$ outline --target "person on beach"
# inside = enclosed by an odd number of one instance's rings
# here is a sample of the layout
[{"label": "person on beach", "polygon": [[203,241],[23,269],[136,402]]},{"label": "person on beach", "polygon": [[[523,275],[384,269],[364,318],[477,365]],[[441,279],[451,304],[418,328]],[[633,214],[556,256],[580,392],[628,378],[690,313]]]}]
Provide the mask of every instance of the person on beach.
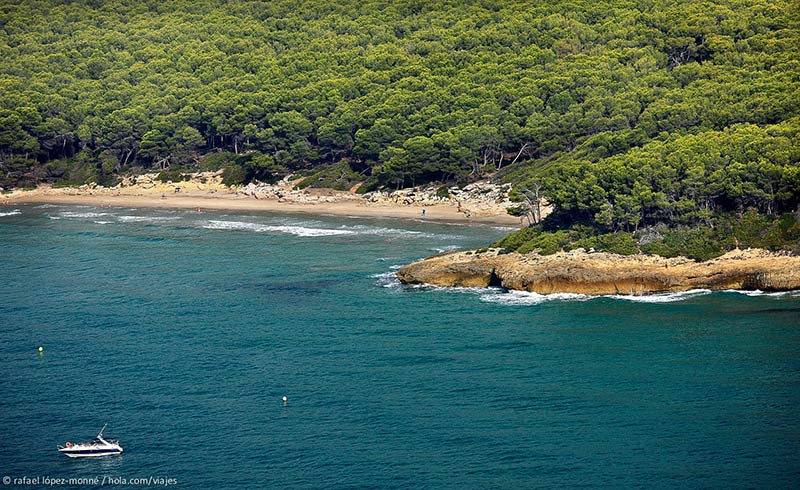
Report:
[{"label": "person on beach", "polygon": [[424,207],[421,211],[421,216],[424,217],[425,217],[426,211]]}]

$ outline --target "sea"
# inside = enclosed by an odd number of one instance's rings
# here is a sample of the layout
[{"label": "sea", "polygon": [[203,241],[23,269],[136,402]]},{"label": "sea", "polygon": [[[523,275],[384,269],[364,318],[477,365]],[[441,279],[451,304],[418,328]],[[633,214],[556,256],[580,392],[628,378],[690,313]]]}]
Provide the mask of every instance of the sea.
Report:
[{"label": "sea", "polygon": [[[43,488],[494,489],[565,488],[798,488],[800,484],[800,293],[702,291],[643,297],[546,296],[495,289],[455,289],[401,285],[394,276],[399,266],[433,254],[487,245],[512,230],[503,227],[350,217],[40,205],[0,207],[0,474],[6,487]],[[106,423],[106,436],[120,439],[123,455],[99,459],[70,459],[56,451],[59,444],[90,441]]]}]

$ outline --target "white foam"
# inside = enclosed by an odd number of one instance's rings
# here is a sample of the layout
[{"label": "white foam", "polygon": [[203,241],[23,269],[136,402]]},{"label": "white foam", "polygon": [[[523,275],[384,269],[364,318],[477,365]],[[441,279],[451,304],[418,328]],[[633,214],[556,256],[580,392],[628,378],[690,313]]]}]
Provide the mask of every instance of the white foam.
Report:
[{"label": "white foam", "polygon": [[0,212],[0,217],[10,216],[14,215],[18,215],[21,214],[21,211],[15,209],[9,212]]},{"label": "white foam", "polygon": [[59,214],[60,217],[67,218],[75,218],[79,219],[84,218],[96,218],[109,215],[109,213],[85,212],[72,212],[66,211],[68,212],[63,212]]},{"label": "white foam", "polygon": [[434,252],[439,253],[451,252],[459,250],[461,247],[457,245],[448,245],[450,246],[436,247],[430,248],[429,250]]},{"label": "white foam", "polygon": [[411,230],[363,225],[356,225],[351,227],[342,226],[341,228],[353,230],[359,234],[368,235],[373,235],[391,237],[409,237],[418,238],[441,239],[448,239],[459,240],[465,238],[462,236],[454,235],[440,234]]},{"label": "white foam", "polygon": [[[481,301],[498,303],[508,305],[534,305],[549,301],[586,301],[599,297],[587,295],[570,293],[556,293],[543,295],[538,293],[512,290],[505,293],[485,293],[480,296]],[[644,295],[610,295],[601,297],[634,302],[649,303],[671,303],[711,293],[708,289],[696,289],[682,292]]]},{"label": "white foam", "polygon": [[386,288],[398,288],[402,286],[402,284],[397,278],[395,272],[391,272],[380,273],[369,276],[376,279],[376,283],[380,286]]},{"label": "white foam", "polygon": [[726,292],[730,292],[740,294],[751,297],[779,297],[790,296],[788,297],[800,296],[800,291],[792,291],[770,292],[766,292],[759,290],[726,290]]},{"label": "white foam", "polygon": [[114,222],[108,221],[94,221],[95,224],[100,224],[102,225],[111,224]]},{"label": "white foam", "polygon": [[171,221],[181,219],[178,217],[169,217],[147,216],[129,216],[119,216],[119,221],[126,223],[131,222],[133,223],[138,222],[142,222],[146,223],[151,222],[160,222]]},{"label": "white foam", "polygon": [[373,235],[391,237],[407,237],[433,239],[448,239],[459,240],[465,237],[454,235],[445,235],[412,230],[408,230],[383,227],[377,227],[362,225],[357,225],[349,228],[360,234],[369,235]]},{"label": "white foam", "polygon": [[313,237],[343,235],[352,235],[358,232],[346,229],[333,229],[315,228],[292,225],[269,225],[249,222],[231,221],[210,220],[201,226],[206,229],[225,230],[263,232],[274,232],[290,234],[302,237]]},{"label": "white foam", "polygon": [[585,301],[591,299],[591,296],[581,294],[567,293],[539,294],[540,293],[512,290],[507,292],[495,289],[491,292],[484,292],[480,297],[481,301],[509,305],[535,305],[550,301]]},{"label": "white foam", "polygon": [[422,234],[422,232],[411,230],[404,230],[391,228],[381,227],[375,227],[364,225],[355,225],[351,229],[367,234],[385,235],[392,234],[408,234],[415,235]]},{"label": "white foam", "polygon": [[706,295],[711,293],[711,291],[707,289],[697,289],[695,290],[691,290],[673,293],[663,293],[643,295],[610,295],[605,297],[615,299],[635,302],[652,303],[668,303],[682,301],[689,298]]}]

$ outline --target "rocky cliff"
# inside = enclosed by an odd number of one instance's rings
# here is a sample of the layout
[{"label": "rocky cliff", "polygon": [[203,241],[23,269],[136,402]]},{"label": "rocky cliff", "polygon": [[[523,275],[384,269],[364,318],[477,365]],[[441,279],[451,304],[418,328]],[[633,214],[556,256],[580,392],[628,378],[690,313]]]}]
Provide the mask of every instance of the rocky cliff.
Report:
[{"label": "rocky cliff", "polygon": [[458,252],[434,256],[401,268],[396,274],[401,282],[408,284],[430,284],[440,286],[483,287],[495,286],[544,294],[555,293],[573,293],[595,295],[622,294],[642,294],[703,289],[719,290],[730,289],[781,291],[800,289],[800,257],[760,250],[736,250],[716,259],[700,263],[687,259],[640,255],[632,256],[576,251],[544,256],[536,254],[499,254],[499,250],[491,249],[486,252]]}]

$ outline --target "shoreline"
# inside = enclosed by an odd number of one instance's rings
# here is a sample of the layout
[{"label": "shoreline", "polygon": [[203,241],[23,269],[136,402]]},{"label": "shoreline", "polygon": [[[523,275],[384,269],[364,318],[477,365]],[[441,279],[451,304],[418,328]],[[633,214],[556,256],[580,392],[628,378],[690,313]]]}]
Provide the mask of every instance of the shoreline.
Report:
[{"label": "shoreline", "polygon": [[593,296],[622,295],[636,296],[663,293],[674,293],[700,289],[714,290],[759,290],[771,292],[800,290],[800,257],[789,254],[758,249],[734,250],[714,259],[703,262],[696,262],[683,257],[667,258],[651,255],[625,256],[601,252],[570,251],[543,256],[535,253],[523,254],[514,253],[502,254],[500,249],[490,249],[485,252],[471,251],[440,254],[406,265],[397,271],[396,276],[403,284],[428,284],[445,287],[498,287],[541,294],[568,293]]},{"label": "shoreline", "polygon": [[406,219],[463,224],[474,223],[512,227],[519,227],[519,219],[496,210],[474,210],[468,217],[453,204],[443,203],[424,205],[405,205],[389,203],[374,203],[355,195],[335,193],[324,190],[320,191],[321,200],[300,202],[270,198],[259,198],[229,191],[211,190],[176,194],[170,185],[170,194],[159,189],[125,189],[121,192],[108,189],[82,190],[71,188],[57,189],[42,187],[28,191],[19,191],[2,197],[5,205],[42,204],[86,205],[101,207],[113,207],[214,210],[225,211],[248,211],[316,215],[348,216],[374,218]]}]

